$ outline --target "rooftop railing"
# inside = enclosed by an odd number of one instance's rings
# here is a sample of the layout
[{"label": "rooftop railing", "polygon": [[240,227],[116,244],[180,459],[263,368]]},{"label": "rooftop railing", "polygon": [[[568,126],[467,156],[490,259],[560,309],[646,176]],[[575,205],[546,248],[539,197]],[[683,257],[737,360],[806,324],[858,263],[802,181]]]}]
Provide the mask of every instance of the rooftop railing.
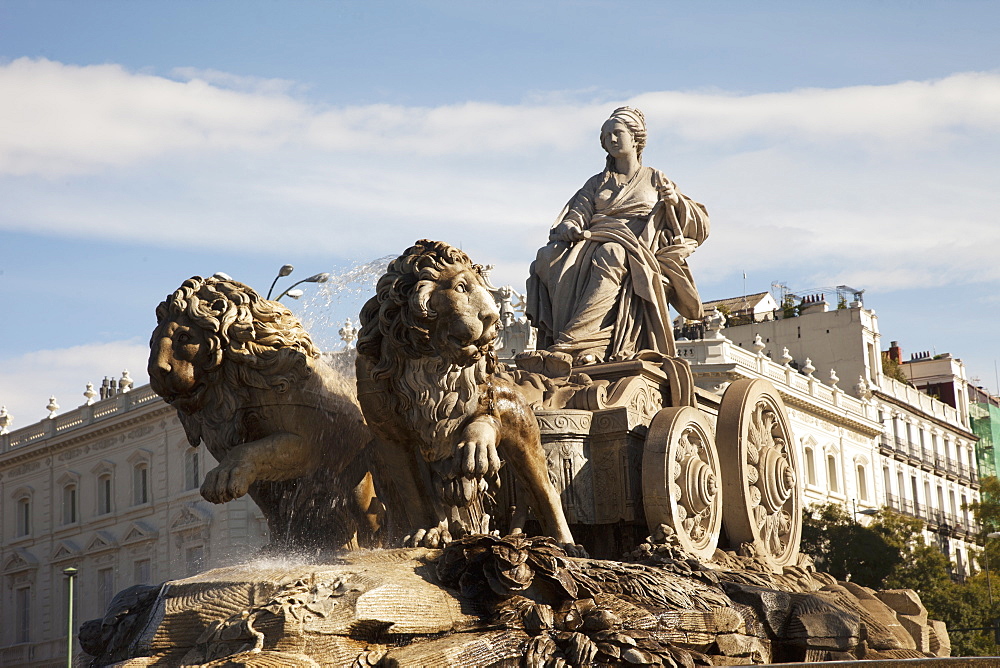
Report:
[{"label": "rooftop railing", "polygon": [[162,401],[149,385],[145,385],[97,402],[91,405],[84,405],[58,416],[0,435],[0,455],[25,447],[53,436],[62,434],[106,420],[110,419],[152,402]]}]

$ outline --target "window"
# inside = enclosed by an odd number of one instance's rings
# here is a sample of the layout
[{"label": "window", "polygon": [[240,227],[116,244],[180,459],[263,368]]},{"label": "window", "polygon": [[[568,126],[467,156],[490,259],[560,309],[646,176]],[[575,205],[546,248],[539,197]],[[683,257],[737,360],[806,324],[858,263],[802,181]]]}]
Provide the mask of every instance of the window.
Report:
[{"label": "window", "polygon": [[861,464],[858,464],[856,469],[858,494],[860,500],[864,501],[868,501],[868,495],[866,475],[865,467]]},{"label": "window", "polygon": [[104,474],[99,477],[98,482],[98,515],[105,515],[112,512],[112,479],[110,474]]},{"label": "window", "polygon": [[151,584],[151,566],[149,558],[135,561],[133,565],[133,574],[134,584]]},{"label": "window", "polygon": [[186,453],[185,460],[185,490],[199,489],[201,483],[200,476],[200,471],[199,450],[195,449],[191,449]]},{"label": "window", "polygon": [[148,470],[148,465],[144,462],[135,465],[133,469],[133,505],[139,505],[148,503],[149,499],[149,492],[148,485],[149,481]]},{"label": "window", "polygon": [[17,537],[30,535],[31,530],[31,502],[29,497],[23,497],[17,500]]},{"label": "window", "polygon": [[883,473],[885,492],[886,496],[891,494],[891,476],[890,471],[888,467],[883,467]]},{"label": "window", "polygon": [[816,477],[814,455],[813,449],[810,447],[805,447],[805,458],[807,483],[811,485],[816,485]]},{"label": "window", "polygon": [[186,566],[186,572],[188,576],[194,575],[204,570],[204,547],[199,545],[187,548],[185,556]]},{"label": "window", "polygon": [[830,492],[839,492],[836,458],[833,454],[827,454],[827,467],[828,487]]},{"label": "window", "polygon": [[107,611],[115,594],[114,579],[114,572],[113,568],[99,569],[97,573],[98,583],[98,601],[100,606],[101,614]]},{"label": "window", "polygon": [[15,590],[15,642],[20,643],[25,643],[30,642],[31,614],[31,592],[30,587],[23,587]]},{"label": "window", "polygon": [[63,489],[63,506],[62,510],[63,514],[62,519],[62,524],[72,524],[78,522],[77,503],[77,488],[75,484],[68,484]]}]

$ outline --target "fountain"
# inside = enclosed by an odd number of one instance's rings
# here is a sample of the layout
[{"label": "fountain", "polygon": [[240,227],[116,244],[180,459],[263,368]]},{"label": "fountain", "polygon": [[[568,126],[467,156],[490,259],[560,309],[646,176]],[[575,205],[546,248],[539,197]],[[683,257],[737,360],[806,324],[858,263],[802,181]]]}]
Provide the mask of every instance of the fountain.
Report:
[{"label": "fountain", "polygon": [[[767,380],[734,381],[720,398],[695,387],[688,364],[675,356],[666,311],[668,302],[689,316],[701,307],[685,258],[708,236],[708,214],[659,172],[640,165],[645,130],[641,112],[622,107],[601,130],[609,165],[569,202],[532,269],[527,308],[546,349],[519,353],[515,365],[501,364],[494,355],[500,314],[484,269],[447,243],[421,240],[400,255],[379,261],[377,286],[361,311],[357,334],[356,387],[343,360],[328,365],[303,326],[287,309],[228,277],[190,278],[159,306],[150,359],[151,384],[175,408],[193,445],[204,442],[221,463],[206,478],[201,494],[216,504],[249,493],[267,516],[272,543],[256,560],[152,587],[132,587],[116,596],[105,618],[85,623],[80,637],[92,665],[306,666],[702,665],[924,658],[947,654],[947,634],[910,591],[873,591],[818,572],[798,548],[801,520],[799,467],[782,398]],[[311,326],[329,337],[341,323],[312,320]],[[577,291],[566,300],[568,276]],[[347,282],[370,274],[369,264]]]}]

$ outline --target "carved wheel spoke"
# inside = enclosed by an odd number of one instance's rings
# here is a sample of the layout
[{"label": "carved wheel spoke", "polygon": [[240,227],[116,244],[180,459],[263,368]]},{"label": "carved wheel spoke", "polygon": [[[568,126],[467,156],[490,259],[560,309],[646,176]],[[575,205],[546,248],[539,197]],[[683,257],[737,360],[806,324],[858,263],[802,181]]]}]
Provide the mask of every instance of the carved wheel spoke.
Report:
[{"label": "carved wheel spoke", "polygon": [[718,541],[722,517],[722,494],[718,455],[710,422],[702,412],[689,406],[662,409],[654,417],[650,425],[644,449],[642,471],[643,502],[647,523],[651,531],[663,523],[673,529],[680,545],[689,553],[707,559],[713,555]]},{"label": "carved wheel spoke", "polygon": [[760,379],[735,381],[723,396],[717,426],[720,455],[727,464],[721,474],[727,501],[723,514],[726,533],[731,547],[737,549],[747,544],[778,567],[793,563],[797,560],[801,530],[801,501],[798,489],[798,470],[789,423],[782,400],[771,383]]}]

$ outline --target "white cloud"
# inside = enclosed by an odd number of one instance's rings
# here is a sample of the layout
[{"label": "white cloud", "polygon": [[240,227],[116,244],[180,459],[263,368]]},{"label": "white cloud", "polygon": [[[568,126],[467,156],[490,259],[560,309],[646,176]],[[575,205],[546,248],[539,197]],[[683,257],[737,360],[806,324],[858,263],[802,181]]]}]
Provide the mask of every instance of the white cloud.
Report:
[{"label": "white cloud", "polygon": [[[22,58],[0,66],[0,151],[0,228],[143,241],[168,246],[196,244],[254,248],[279,233],[284,244],[344,258],[346,247],[358,258],[399,251],[421,236],[439,237],[490,256],[476,259],[497,264],[496,281],[518,283],[559,207],[604,160],[596,140],[600,122],[619,101],[574,103],[564,95],[539,95],[519,106],[470,102],[431,108],[390,105],[319,107],[294,83],[183,68],[171,73],[181,81],[106,65],[82,67]],[[1000,144],[1000,73],[960,73],[935,81],[747,95],[718,91],[646,92],[627,102],[644,109],[651,129],[646,163],[662,168],[711,210],[714,233],[692,263],[709,282],[747,267],[798,274],[805,280],[876,281],[883,290],[932,283],[1000,280],[989,250],[1000,246],[995,218]]]},{"label": "white cloud", "polygon": [[121,167],[164,155],[194,150],[258,149],[278,145],[287,135],[286,127],[301,120],[304,105],[279,95],[248,94],[217,88],[200,79],[179,82],[152,75],[128,72],[118,65],[72,66],[46,60],[19,58],[0,68],[0,155],[0,174],[54,176],[89,172],[107,167]]},{"label": "white cloud", "polygon": [[51,395],[55,397],[63,412],[85,404],[84,392],[89,381],[98,389],[104,377],[120,378],[126,368],[136,386],[147,383],[146,364],[149,353],[148,344],[134,340],[82,345],[62,349],[37,351],[2,360],[3,373],[0,377],[0,405],[4,405],[14,420],[11,429],[21,428],[46,418],[49,413],[45,408]]}]

